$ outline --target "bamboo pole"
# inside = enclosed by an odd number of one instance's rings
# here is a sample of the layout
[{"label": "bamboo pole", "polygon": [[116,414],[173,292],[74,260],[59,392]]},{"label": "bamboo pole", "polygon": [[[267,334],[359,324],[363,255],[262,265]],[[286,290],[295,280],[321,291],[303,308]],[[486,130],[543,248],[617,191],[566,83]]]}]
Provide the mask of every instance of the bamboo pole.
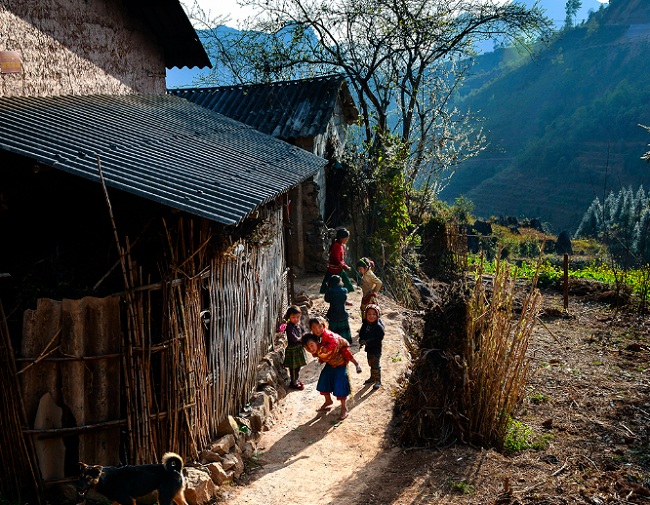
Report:
[{"label": "bamboo pole", "polygon": [[42,488],[42,479],[38,469],[37,460],[32,440],[24,434],[22,427],[26,419],[25,407],[23,401],[14,358],[14,354],[2,304],[0,302],[0,361],[5,364],[0,371],[1,384],[0,393],[0,398],[3,409],[0,418],[2,422],[2,429],[0,435],[0,449],[2,453],[4,470],[0,472],[0,495],[17,499],[22,503],[33,500],[40,504],[40,492]]}]

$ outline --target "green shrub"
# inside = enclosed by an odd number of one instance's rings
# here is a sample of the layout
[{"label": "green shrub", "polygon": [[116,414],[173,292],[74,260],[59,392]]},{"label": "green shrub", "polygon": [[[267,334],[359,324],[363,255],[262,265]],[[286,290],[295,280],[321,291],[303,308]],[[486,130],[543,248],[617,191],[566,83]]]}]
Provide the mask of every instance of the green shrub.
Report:
[{"label": "green shrub", "polygon": [[518,452],[530,449],[539,450],[543,450],[547,448],[553,438],[552,433],[546,433],[540,436],[536,435],[532,428],[521,422],[514,419],[510,419],[504,442],[504,449],[509,452]]},{"label": "green shrub", "polygon": [[532,447],[532,441],[534,433],[532,429],[523,423],[514,419],[510,419],[506,434],[504,441],[504,449],[510,452],[519,452],[528,449]]}]

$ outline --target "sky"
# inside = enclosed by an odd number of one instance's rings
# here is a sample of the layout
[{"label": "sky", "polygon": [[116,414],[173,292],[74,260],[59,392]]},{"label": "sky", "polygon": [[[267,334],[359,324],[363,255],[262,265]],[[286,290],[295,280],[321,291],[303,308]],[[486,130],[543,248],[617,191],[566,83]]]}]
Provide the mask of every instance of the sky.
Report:
[{"label": "sky", "polygon": [[[238,5],[237,0],[197,0],[198,4],[206,11],[210,11],[213,17],[219,15],[230,15],[231,21],[224,23],[228,26],[235,28],[239,27],[238,21],[244,19],[254,13],[255,11],[250,8],[244,8]],[[559,27],[564,23],[566,0],[541,0],[540,5],[546,9],[547,15],[553,19]],[[590,10],[598,10],[601,4],[608,3],[607,0],[582,0],[582,7],[578,14],[578,20],[579,22],[586,18]],[[535,0],[525,0],[526,5],[532,5]],[[185,4],[191,4],[191,0],[180,0]]]},{"label": "sky", "polygon": [[[256,12],[250,8],[243,8],[237,4],[237,0],[195,0],[199,5],[208,15],[209,20],[219,16],[228,16],[232,19],[224,24],[233,28],[238,28],[242,25],[238,22],[244,20]],[[172,88],[192,86],[198,76],[210,72],[205,69],[174,68],[167,70],[167,87]],[[539,4],[546,9],[546,14],[554,20],[558,28],[564,24],[566,0],[541,0]],[[582,6],[577,17],[578,22],[586,19],[590,10],[598,10],[602,3],[608,3],[604,0],[582,0]],[[182,3],[189,7],[194,4],[194,0],[181,0]],[[535,0],[522,0],[529,6],[534,4]]]}]

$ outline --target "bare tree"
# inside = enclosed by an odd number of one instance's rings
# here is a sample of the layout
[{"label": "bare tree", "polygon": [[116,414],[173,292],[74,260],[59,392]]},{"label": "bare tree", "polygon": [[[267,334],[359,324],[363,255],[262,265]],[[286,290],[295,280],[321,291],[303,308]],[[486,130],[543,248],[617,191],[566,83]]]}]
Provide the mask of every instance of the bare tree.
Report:
[{"label": "bare tree", "polygon": [[[480,129],[471,132],[470,115],[449,107],[449,100],[465,73],[477,41],[502,37],[524,48],[550,33],[552,24],[537,4],[529,8],[518,2],[513,3],[494,0],[299,0],[243,0],[243,4],[257,8],[261,14],[252,20],[247,29],[229,37],[208,36],[212,56],[228,69],[232,78],[241,83],[265,82],[333,73],[343,73],[353,88],[362,117],[363,138],[371,143],[387,133],[395,134],[412,147],[413,159],[407,172],[407,184],[423,184],[435,191],[441,190],[441,175],[467,157],[475,155],[483,143]],[[211,22],[204,22],[204,28],[210,28]]]},{"label": "bare tree", "polygon": [[[483,133],[473,114],[455,109],[450,103],[469,67],[477,42],[487,39],[500,39],[527,49],[552,31],[552,23],[537,4],[528,8],[522,3],[497,0],[243,0],[242,4],[256,8],[260,12],[243,31],[220,38],[217,31],[206,32],[211,42],[208,50],[218,63],[228,68],[229,76],[241,84],[339,73],[345,75],[354,92],[361,115],[359,145],[365,146],[368,159],[366,181],[377,182],[372,174],[381,169],[380,158],[394,151],[396,137],[405,146],[410,156],[404,162],[404,188],[410,210],[419,212],[444,186],[458,164],[486,148]],[[204,22],[206,29],[214,25]],[[370,201],[369,212],[374,212]]]}]

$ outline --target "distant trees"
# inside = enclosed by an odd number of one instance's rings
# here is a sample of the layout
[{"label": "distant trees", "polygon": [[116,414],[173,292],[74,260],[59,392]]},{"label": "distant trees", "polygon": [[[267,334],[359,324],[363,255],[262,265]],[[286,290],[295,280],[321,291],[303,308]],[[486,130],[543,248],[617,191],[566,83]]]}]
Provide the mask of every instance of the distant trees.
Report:
[{"label": "distant trees", "polygon": [[576,233],[575,237],[592,237],[603,241],[608,247],[611,253],[619,263],[627,265],[643,265],[650,262],[650,197],[646,193],[642,185],[635,193],[631,187],[622,189],[617,193],[611,192],[602,202],[597,197],[592,203],[586,212]]},{"label": "distant trees", "polygon": [[[575,236],[580,237],[593,237],[602,240],[608,247],[615,259],[624,264],[650,265],[650,197],[641,185],[636,192],[630,187],[621,189],[618,193],[611,192],[602,203],[597,197],[592,203],[585,214]],[[650,151],[645,154],[640,158],[650,162]],[[650,127],[638,125],[642,128],[650,133]]]},{"label": "distant trees", "polygon": [[567,0],[565,8],[566,15],[565,22],[565,27],[570,28],[574,26],[578,11],[582,6],[581,0]]}]

